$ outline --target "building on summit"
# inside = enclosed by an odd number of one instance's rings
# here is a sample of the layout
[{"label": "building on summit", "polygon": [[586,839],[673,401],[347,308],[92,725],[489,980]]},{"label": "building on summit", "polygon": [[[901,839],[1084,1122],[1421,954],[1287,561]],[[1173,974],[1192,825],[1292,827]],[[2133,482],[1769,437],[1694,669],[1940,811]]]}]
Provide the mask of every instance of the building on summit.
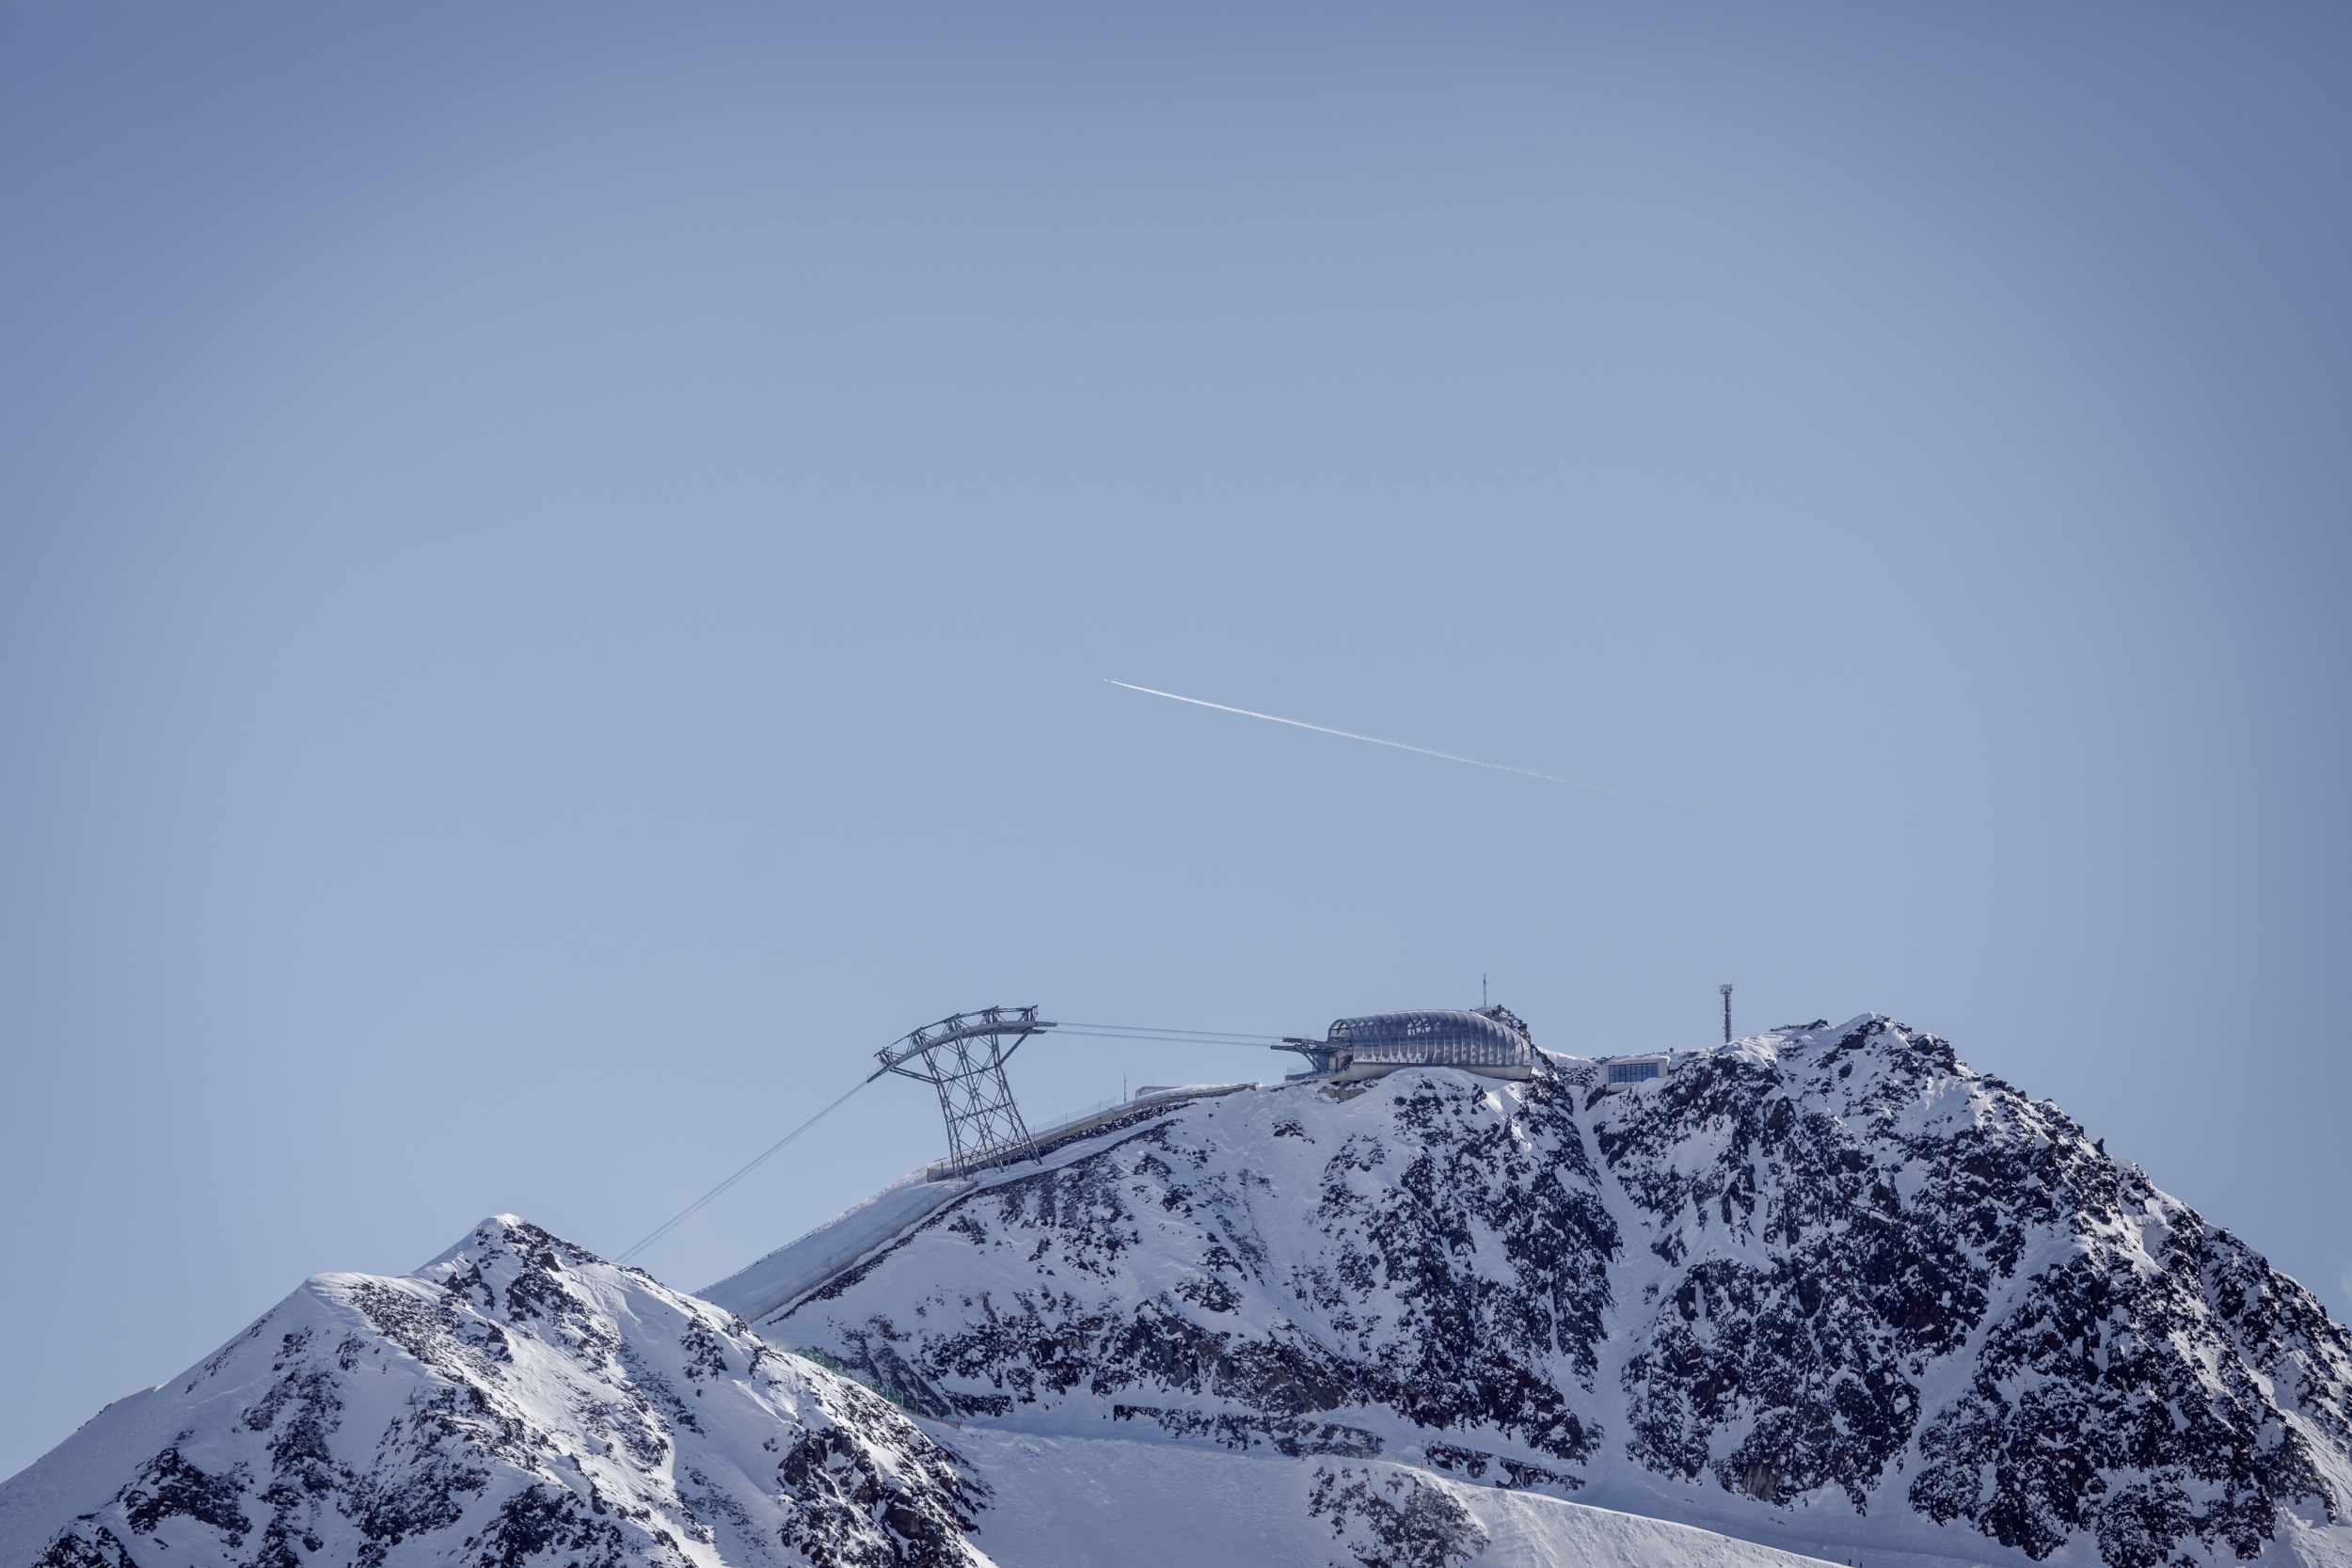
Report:
[{"label": "building on summit", "polygon": [[1310,1059],[1310,1071],[1293,1075],[1288,1081],[1324,1080],[1345,1082],[1373,1078],[1413,1065],[1454,1067],[1486,1077],[1523,1080],[1535,1077],[1541,1062],[1527,1024],[1505,1007],[1495,1006],[1480,1010],[1427,1010],[1394,1012],[1334,1021],[1323,1041],[1291,1037],[1273,1049],[1297,1052]]}]

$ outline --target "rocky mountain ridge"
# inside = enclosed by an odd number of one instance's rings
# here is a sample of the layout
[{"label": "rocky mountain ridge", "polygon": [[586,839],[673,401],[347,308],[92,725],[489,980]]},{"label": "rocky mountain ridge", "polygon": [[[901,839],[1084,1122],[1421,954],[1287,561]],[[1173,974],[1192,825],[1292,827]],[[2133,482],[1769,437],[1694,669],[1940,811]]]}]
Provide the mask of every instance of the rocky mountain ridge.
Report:
[{"label": "rocky mountain ridge", "polygon": [[[1005,1174],[935,1209],[818,1289],[759,1317],[761,1333],[826,1351],[871,1379],[977,1423],[1040,1433],[1142,1433],[1239,1450],[1402,1459],[1443,1475],[1602,1502],[1754,1535],[1777,1525],[1823,1549],[2133,1568],[2261,1557],[2352,1561],[2352,1339],[2310,1293],[2104,1149],[2061,1111],[1964,1067],[1945,1040],[1870,1014],[1837,1028],[1819,1022],[1681,1056],[1662,1081],[1606,1094],[1597,1064],[1562,1058],[1532,1084],[1416,1068],[1362,1085],[1292,1085],[1203,1101],[1107,1135],[1049,1168]],[[709,1292],[728,1305],[757,1269]]]}]

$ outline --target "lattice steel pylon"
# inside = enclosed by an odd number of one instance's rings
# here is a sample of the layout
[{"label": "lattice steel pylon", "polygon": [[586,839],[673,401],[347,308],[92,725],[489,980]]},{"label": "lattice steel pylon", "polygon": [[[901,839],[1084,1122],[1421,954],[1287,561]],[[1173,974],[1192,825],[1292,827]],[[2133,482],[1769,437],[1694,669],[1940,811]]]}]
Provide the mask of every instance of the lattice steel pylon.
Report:
[{"label": "lattice steel pylon", "polygon": [[914,1031],[876,1053],[882,1066],[872,1077],[893,1072],[933,1085],[938,1094],[948,1140],[950,1166],[957,1175],[968,1175],[985,1167],[1035,1157],[1035,1147],[1017,1108],[1004,1069],[1005,1062],[1025,1038],[1056,1026],[1037,1018],[1038,1006],[993,1007],[946,1019]]}]

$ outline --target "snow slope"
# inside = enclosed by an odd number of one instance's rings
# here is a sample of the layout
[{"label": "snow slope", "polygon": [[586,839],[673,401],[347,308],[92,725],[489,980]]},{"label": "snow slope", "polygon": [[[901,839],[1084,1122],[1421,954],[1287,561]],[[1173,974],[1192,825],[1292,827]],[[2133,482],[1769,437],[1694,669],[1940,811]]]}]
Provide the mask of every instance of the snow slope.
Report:
[{"label": "snow slope", "polygon": [[1239,1455],[1198,1444],[1097,1437],[1034,1437],[973,1428],[961,1436],[966,1452],[998,1488],[999,1503],[985,1521],[984,1538],[999,1561],[1048,1568],[1196,1568],[1201,1564],[1332,1564],[1336,1568],[1434,1568],[1475,1560],[1483,1568],[1822,1568],[1817,1560],[1675,1524],[1458,1481],[1376,1460]]},{"label": "snow slope", "polygon": [[[700,1292],[707,1299],[725,1302],[739,1314],[750,1319],[772,1313],[891,1241],[930,1212],[978,1185],[1007,1178],[1003,1171],[975,1179],[950,1176],[943,1162],[909,1174],[831,1220]],[[1090,1112],[1064,1125],[1045,1127],[1035,1133],[1039,1160],[1018,1168],[1022,1171],[1059,1168],[1086,1156],[1100,1138],[1127,1131],[1203,1099],[1216,1098],[1255,1086],[1231,1084],[1194,1085],[1152,1091],[1109,1109]]]},{"label": "snow slope", "polygon": [[812,1346],[920,1403],[1034,1440],[1142,1436],[1308,1463],[1401,1458],[1468,1481],[1594,1503],[1846,1559],[2079,1563],[2128,1568],[2272,1556],[2319,1564],[2352,1560],[2352,1340],[2308,1292],[2103,1149],[2059,1110],[1965,1068],[1945,1041],[1878,1017],[1788,1029],[1682,1058],[1663,1081],[1603,1096],[1598,1064],[1556,1057],[1553,1075],[1520,1085],[1422,1068],[1361,1085],[1287,1085],[1193,1104],[977,1183],[891,1235],[861,1235],[854,1264],[787,1302],[713,1296],[779,1342]]},{"label": "snow slope", "polygon": [[721,1294],[739,1305],[729,1309],[747,1316],[772,1311],[837,1274],[974,1185],[972,1181],[956,1180],[930,1180],[926,1171],[917,1171],[895,1182],[830,1221],[702,1292],[707,1300]]}]

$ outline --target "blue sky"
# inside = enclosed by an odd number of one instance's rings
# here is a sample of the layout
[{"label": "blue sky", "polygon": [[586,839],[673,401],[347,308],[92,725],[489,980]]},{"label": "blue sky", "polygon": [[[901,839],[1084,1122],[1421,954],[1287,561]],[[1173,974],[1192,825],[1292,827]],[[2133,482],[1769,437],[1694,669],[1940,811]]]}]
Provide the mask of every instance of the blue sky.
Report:
[{"label": "blue sky", "polygon": [[[2352,495],[2352,113],[2342,8],[1408,6],[320,9],[22,5],[0,27],[0,1097],[2,1474],[25,1465],[104,1402],[198,1359],[313,1271],[409,1269],[494,1210],[616,1253],[861,1075],[877,1046],[958,1008],[1034,1000],[1057,1017],[1286,1035],[1351,1012],[1475,1002],[1482,974],[1549,1047],[1587,1053],[1706,1043],[1727,979],[1744,1028],[1887,1011],[2074,1116],[2329,1302],[2352,1309],[2352,1225],[2343,1200],[2346,502]],[[939,1151],[935,1109],[899,1082],[874,1087],[639,1260],[688,1289],[711,1281]],[[1141,1083],[1270,1075],[1285,1060],[1072,1040],[1025,1049],[1014,1085],[1039,1118]],[[1595,783],[1626,800],[1161,701],[1109,678]]]}]

